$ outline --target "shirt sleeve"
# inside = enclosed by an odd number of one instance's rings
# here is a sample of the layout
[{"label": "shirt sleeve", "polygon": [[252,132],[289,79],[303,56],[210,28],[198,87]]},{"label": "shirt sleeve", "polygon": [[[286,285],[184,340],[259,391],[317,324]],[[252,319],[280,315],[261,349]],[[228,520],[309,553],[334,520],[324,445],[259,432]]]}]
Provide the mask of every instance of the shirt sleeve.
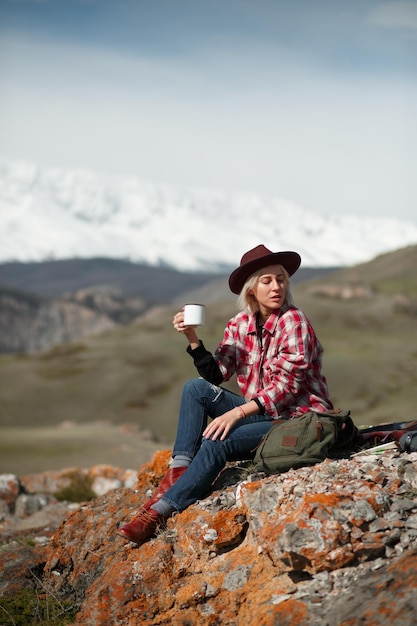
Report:
[{"label": "shirt sleeve", "polygon": [[202,378],[213,384],[218,385],[223,382],[223,375],[213,356],[204,346],[203,342],[200,340],[200,345],[193,350],[188,345],[187,349],[187,353],[190,354],[193,359],[195,367]]}]

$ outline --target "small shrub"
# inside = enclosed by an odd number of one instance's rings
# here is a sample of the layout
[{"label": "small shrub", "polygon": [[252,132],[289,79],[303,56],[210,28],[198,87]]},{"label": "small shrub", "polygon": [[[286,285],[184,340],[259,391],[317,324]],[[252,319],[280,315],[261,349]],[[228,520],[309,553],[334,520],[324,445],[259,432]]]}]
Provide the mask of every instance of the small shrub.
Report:
[{"label": "small shrub", "polygon": [[72,480],[69,485],[54,493],[54,495],[59,501],[79,502],[83,502],[91,500],[97,496],[92,489],[92,479],[87,475],[81,475],[77,472],[73,472],[67,476]]},{"label": "small shrub", "polygon": [[68,601],[59,601],[49,594],[45,593],[39,594],[36,590],[30,589],[22,589],[13,596],[0,598],[0,623],[5,626],[27,626],[28,624],[42,626],[59,626],[73,623],[79,607]]}]

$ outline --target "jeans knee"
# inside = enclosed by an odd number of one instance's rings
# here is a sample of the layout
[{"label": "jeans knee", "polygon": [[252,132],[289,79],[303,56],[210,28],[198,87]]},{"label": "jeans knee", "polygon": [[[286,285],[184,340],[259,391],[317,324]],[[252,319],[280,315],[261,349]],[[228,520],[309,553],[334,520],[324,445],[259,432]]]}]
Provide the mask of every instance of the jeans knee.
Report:
[{"label": "jeans knee", "polygon": [[226,441],[218,439],[215,440],[203,438],[202,441],[201,448],[211,459],[218,458],[222,460],[225,460],[227,456],[227,445]]},{"label": "jeans knee", "polygon": [[195,395],[199,396],[204,395],[209,385],[207,381],[202,378],[194,378],[187,381],[184,385],[183,389],[183,393],[188,394],[190,393],[195,396]]}]

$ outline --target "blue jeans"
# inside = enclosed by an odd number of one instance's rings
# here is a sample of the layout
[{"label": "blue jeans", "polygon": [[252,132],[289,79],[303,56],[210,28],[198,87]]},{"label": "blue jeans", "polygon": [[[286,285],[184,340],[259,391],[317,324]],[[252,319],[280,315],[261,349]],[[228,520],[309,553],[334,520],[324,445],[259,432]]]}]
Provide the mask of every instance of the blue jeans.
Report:
[{"label": "blue jeans", "polygon": [[180,454],[191,458],[192,462],[181,477],[163,496],[175,510],[181,511],[207,495],[213,482],[228,461],[246,460],[252,458],[255,448],[272,425],[272,418],[259,414],[241,419],[231,430],[225,440],[211,440],[201,436],[208,422],[208,417],[214,418],[246,402],[244,398],[228,390],[209,383],[201,378],[188,381],[184,387],[180,407],[177,434],[172,456]]}]

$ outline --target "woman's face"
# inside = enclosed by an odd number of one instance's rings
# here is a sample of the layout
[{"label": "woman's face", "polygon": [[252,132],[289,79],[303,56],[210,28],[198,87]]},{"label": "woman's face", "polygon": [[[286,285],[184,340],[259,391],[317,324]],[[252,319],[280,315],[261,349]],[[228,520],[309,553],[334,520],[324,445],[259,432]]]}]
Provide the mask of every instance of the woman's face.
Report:
[{"label": "woman's face", "polygon": [[264,321],[268,318],[270,314],[278,311],[285,301],[286,289],[286,278],[283,269],[281,265],[272,265],[262,269],[255,286],[250,292],[257,300],[260,313]]}]

